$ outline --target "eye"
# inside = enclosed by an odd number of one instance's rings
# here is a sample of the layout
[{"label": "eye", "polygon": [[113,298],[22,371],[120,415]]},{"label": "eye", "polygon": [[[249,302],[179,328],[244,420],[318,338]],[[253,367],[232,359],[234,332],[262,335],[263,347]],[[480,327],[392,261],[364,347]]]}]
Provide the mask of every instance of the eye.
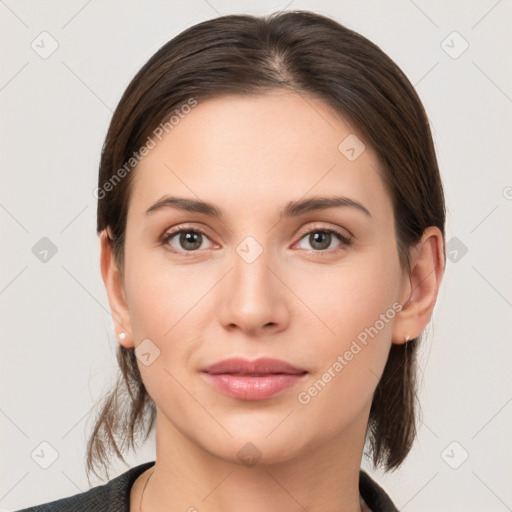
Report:
[{"label": "eye", "polygon": [[[208,239],[208,238],[205,232],[196,228],[193,229],[189,228],[182,228],[169,232],[167,232],[162,239],[162,243],[171,245],[177,252],[193,252],[200,249],[204,249],[203,244],[205,238]],[[171,241],[176,238],[177,247]]]},{"label": "eye", "polygon": [[[339,231],[331,228],[316,228],[305,233],[301,238],[299,242],[306,240],[311,246],[313,251],[320,252],[327,252],[326,250],[331,248],[332,242],[335,242],[336,237],[341,242],[338,247],[334,252],[350,245],[351,243],[351,239]],[[302,248],[307,250],[307,248],[301,247]]]},{"label": "eye", "polygon": [[[196,228],[182,228],[173,230],[164,234],[161,241],[165,245],[170,245],[175,252],[188,253],[192,253],[205,248],[203,244],[208,237],[203,230]],[[351,238],[336,229],[328,228],[315,228],[302,234],[299,244],[304,240],[310,243],[312,248],[311,250],[315,252],[326,252],[330,248],[337,238],[340,243],[334,251],[341,250],[351,244]],[[308,250],[307,246],[299,248]]]}]

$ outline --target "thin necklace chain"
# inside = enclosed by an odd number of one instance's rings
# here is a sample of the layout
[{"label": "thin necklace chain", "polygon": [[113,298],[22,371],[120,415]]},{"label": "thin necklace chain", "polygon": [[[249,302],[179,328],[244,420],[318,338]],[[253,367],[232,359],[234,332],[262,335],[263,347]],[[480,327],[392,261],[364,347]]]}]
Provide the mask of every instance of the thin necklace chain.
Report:
[{"label": "thin necklace chain", "polygon": [[141,498],[139,506],[139,512],[142,512],[142,504],[143,500],[144,492],[149,481],[154,472],[154,468],[153,470],[147,479],[145,483],[142,491]]}]

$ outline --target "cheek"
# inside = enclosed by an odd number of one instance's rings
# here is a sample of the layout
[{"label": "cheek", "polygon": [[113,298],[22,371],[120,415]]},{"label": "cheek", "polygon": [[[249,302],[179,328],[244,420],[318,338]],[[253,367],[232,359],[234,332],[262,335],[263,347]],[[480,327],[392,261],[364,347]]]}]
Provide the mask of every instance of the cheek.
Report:
[{"label": "cheek", "polygon": [[370,327],[376,324],[382,338],[390,337],[390,333],[396,311],[393,307],[399,295],[400,272],[398,262],[393,260],[393,255],[369,254],[351,262],[347,261],[327,272],[321,270],[300,279],[296,278],[292,281],[299,284],[293,289],[309,309],[309,318],[317,317],[319,321],[311,325],[317,325],[327,346],[335,350],[340,350],[353,339]]},{"label": "cheek", "polygon": [[[393,250],[387,255],[370,255],[366,258],[360,258],[353,267],[347,264],[327,276],[317,275],[316,279],[305,281],[301,293],[305,294],[309,286],[308,305],[323,320],[314,331],[318,333],[314,336],[310,328],[310,338],[315,340],[314,344],[309,344],[305,355],[308,360],[314,362],[314,371],[306,385],[297,391],[297,399],[300,404],[316,410],[334,428],[346,419],[354,416],[372,397],[385,365],[391,345],[391,334],[397,307],[399,268],[398,261],[393,259]],[[329,418],[321,413],[327,410],[333,411]],[[316,415],[310,415],[312,422]],[[315,288],[310,288],[314,280]],[[318,290],[311,294],[311,289]]]},{"label": "cheek", "polygon": [[[191,358],[197,349],[203,336],[202,334],[211,318],[203,309],[208,302],[205,296],[212,286],[211,279],[206,276],[202,277],[193,269],[193,265],[172,267],[165,259],[152,258],[147,253],[134,251],[126,265],[126,289],[130,313],[131,325],[136,347],[145,340],[144,351],[150,353],[151,364],[145,366],[144,359],[139,357],[138,364],[145,386],[157,404],[162,397],[169,401],[168,389],[172,389],[176,392],[173,396],[179,396],[179,387],[173,377],[182,382],[184,373],[191,367]],[[153,353],[158,355],[153,359]]]},{"label": "cheek", "polygon": [[[126,283],[129,302],[131,325],[136,347],[141,344],[137,353],[139,370],[146,389],[158,407],[172,414],[180,414],[185,418],[189,413],[186,406],[191,399],[179,383],[185,383],[184,370],[190,366],[190,355],[196,350],[202,325],[196,316],[200,308],[193,308],[204,292],[200,290],[194,290],[193,283],[183,277],[183,271],[179,275],[175,272],[146,263],[142,256],[132,268]],[[147,365],[144,358],[144,354],[149,354]]]},{"label": "cheek", "polygon": [[[126,269],[126,290],[132,327],[136,342],[145,338],[155,339],[157,343],[164,344],[175,335],[176,331],[182,329],[182,325],[187,323],[195,303],[203,293],[201,283],[194,275],[192,266],[174,266],[162,257],[156,258],[150,251],[138,250],[127,245],[127,250]],[[158,250],[153,254],[159,254]]]}]

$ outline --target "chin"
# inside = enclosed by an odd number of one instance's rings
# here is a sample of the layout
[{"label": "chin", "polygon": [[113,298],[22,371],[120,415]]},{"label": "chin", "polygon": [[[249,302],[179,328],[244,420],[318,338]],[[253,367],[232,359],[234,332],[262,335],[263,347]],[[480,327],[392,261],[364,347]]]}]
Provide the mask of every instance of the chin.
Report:
[{"label": "chin", "polygon": [[273,426],[264,432],[257,432],[253,429],[246,429],[243,435],[228,428],[234,438],[212,441],[212,438],[207,439],[203,446],[206,451],[228,463],[247,467],[276,465],[295,459],[308,450],[309,446],[301,444],[304,440],[302,434],[301,439],[296,439],[285,430],[279,434],[277,430],[268,435],[278,423],[274,422]]}]

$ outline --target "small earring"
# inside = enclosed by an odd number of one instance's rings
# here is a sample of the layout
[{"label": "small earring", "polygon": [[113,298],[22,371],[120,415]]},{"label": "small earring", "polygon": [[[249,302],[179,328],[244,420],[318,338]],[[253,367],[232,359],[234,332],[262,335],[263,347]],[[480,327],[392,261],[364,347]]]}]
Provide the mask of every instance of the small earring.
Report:
[{"label": "small earring", "polygon": [[409,335],[407,335],[409,334],[405,335],[404,342],[405,343],[407,343],[411,339]]},{"label": "small earring", "polygon": [[126,333],[122,332],[119,334],[119,338],[122,340],[124,340],[126,337]]}]

